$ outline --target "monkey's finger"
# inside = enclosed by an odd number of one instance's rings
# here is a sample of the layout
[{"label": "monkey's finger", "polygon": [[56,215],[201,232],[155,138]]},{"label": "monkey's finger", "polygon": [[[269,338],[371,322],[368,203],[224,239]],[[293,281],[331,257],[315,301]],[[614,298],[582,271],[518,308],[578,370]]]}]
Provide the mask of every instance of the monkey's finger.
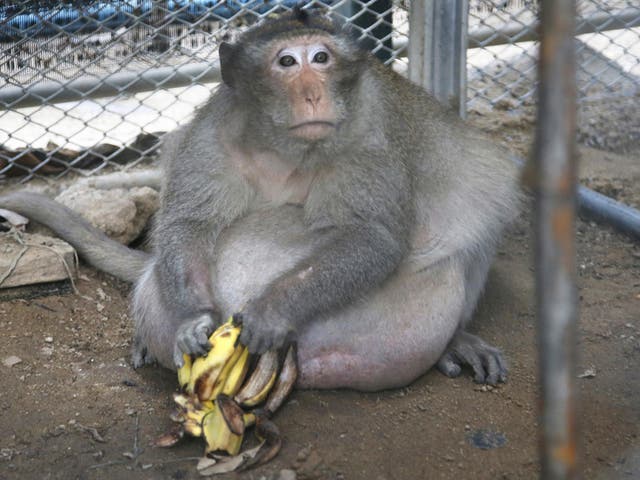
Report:
[{"label": "monkey's finger", "polygon": [[[246,346],[249,348],[250,343],[252,337],[250,328],[246,328],[246,324],[243,324],[242,332],[241,332],[240,336],[240,340],[239,340],[241,344]],[[249,349],[250,353],[255,353]]]},{"label": "monkey's finger", "polygon": [[193,334],[193,338],[198,344],[202,348],[207,352],[211,349],[211,345],[209,341],[209,337],[213,330],[213,323],[210,321],[202,321],[197,323],[194,329]]},{"label": "monkey's finger", "polygon": [[180,365],[182,365],[182,354],[184,353],[195,356],[204,356],[208,351],[208,349],[202,345],[194,335],[194,331],[190,329],[178,333],[176,340],[176,345],[174,349],[174,362],[177,366],[176,360],[180,360]]},{"label": "monkey's finger", "polygon": [[179,348],[177,342],[174,346],[173,355],[173,362],[177,369],[181,368],[184,364],[184,359],[182,350]]},{"label": "monkey's finger", "polygon": [[248,345],[249,352],[253,354],[261,355],[266,352],[269,348],[270,342],[266,341],[263,335],[254,335]]}]

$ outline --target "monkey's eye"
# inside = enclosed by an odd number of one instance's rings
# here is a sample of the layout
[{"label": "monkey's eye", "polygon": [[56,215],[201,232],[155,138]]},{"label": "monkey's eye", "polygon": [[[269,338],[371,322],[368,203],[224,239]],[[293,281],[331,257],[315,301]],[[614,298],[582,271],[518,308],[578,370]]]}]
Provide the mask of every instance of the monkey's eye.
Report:
[{"label": "monkey's eye", "polygon": [[279,58],[279,64],[284,67],[290,67],[296,64],[296,61],[294,57],[290,55],[285,55]]},{"label": "monkey's eye", "polygon": [[321,51],[315,54],[313,58],[313,62],[318,63],[325,63],[328,61],[329,57],[327,52]]}]

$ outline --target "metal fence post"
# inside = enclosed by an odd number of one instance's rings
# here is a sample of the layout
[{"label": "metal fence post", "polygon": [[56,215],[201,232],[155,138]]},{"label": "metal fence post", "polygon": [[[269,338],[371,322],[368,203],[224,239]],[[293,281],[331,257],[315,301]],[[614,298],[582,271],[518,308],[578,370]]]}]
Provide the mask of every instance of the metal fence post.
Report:
[{"label": "metal fence post", "polygon": [[468,0],[412,0],[411,5],[409,46],[408,50],[409,64],[409,79],[422,86],[442,102],[457,110],[462,118],[466,117],[466,58],[468,15]]},{"label": "metal fence post", "polygon": [[536,280],[541,392],[540,442],[542,467],[541,478],[551,480],[577,478],[575,383],[575,365],[577,310],[577,291],[575,281],[574,227],[576,186],[575,127],[575,73],[574,36],[575,6],[573,0],[542,0],[540,45],[538,118],[534,151],[536,200]]}]

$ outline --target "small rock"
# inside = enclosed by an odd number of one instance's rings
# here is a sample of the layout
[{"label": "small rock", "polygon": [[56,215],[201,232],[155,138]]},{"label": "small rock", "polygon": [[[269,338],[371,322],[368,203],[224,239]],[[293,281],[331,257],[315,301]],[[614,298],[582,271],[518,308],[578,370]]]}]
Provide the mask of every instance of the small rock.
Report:
[{"label": "small rock", "polygon": [[22,362],[21,358],[14,355],[7,357],[3,359],[3,365],[7,367],[12,367]]},{"label": "small rock", "polygon": [[74,185],[60,194],[56,200],[80,214],[96,227],[118,242],[128,244],[139,236],[151,216],[157,209],[159,205],[159,193],[148,187],[140,187],[129,189],[123,189],[119,188],[106,190],[91,188],[84,185]]},{"label": "small rock", "polygon": [[53,337],[49,336],[47,337],[45,337],[44,341],[47,343],[52,343],[53,341]]},{"label": "small rock", "polygon": [[308,457],[311,452],[311,449],[307,447],[308,448],[304,448],[298,452],[297,457],[297,461],[302,462],[304,462]]},{"label": "small rock", "polygon": [[596,371],[595,367],[591,367],[589,368],[588,368],[582,373],[578,375],[578,378],[594,378],[596,375]]},{"label": "small rock", "polygon": [[480,449],[485,450],[502,447],[506,444],[506,438],[503,433],[485,429],[479,429],[472,432],[467,433],[467,441],[473,446]]},{"label": "small rock", "polygon": [[96,304],[96,309],[98,312],[102,312],[104,310],[105,306],[103,304],[99,303]]},{"label": "small rock", "polygon": [[45,357],[50,357],[53,355],[54,349],[53,347],[49,346],[45,346],[40,349],[40,354]]},{"label": "small rock", "polygon": [[3,448],[1,449],[0,450],[0,459],[3,461],[10,461],[15,457],[18,452],[14,449],[10,448]]},{"label": "small rock", "polygon": [[296,480],[297,478],[296,472],[292,470],[288,469],[284,469],[279,472],[277,479],[278,480]]}]

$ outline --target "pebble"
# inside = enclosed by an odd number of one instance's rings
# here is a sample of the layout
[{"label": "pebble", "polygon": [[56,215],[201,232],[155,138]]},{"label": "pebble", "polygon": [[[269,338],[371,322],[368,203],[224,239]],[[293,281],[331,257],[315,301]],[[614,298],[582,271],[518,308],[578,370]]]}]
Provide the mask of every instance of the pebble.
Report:
[{"label": "pebble", "polygon": [[53,347],[49,346],[45,346],[40,349],[40,354],[45,357],[50,357],[52,356],[54,351]]},{"label": "pebble", "polygon": [[296,472],[292,470],[288,469],[284,469],[279,472],[277,479],[278,480],[296,480],[297,478]]},{"label": "pebble", "polygon": [[301,462],[302,462],[307,459],[309,455],[311,452],[310,448],[307,447],[300,450],[297,455],[297,460]]},{"label": "pebble", "polygon": [[4,358],[2,362],[4,366],[9,367],[9,368],[22,362],[21,358],[14,355],[13,355],[5,358]]},{"label": "pebble", "polygon": [[53,337],[49,336],[47,337],[45,337],[44,341],[47,343],[52,343],[53,341]]}]

